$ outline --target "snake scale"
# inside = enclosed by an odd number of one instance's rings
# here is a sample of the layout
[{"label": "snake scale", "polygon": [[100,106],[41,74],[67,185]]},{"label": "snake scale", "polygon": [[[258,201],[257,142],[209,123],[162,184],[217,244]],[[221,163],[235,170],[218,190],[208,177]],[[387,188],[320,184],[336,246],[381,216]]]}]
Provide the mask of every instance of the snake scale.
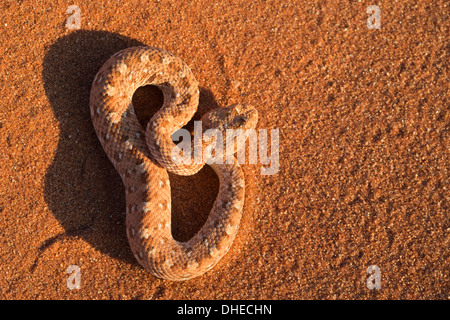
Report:
[{"label": "snake scale", "polygon": [[[94,127],[101,144],[107,155],[122,179],[126,194],[126,232],[131,249],[136,259],[144,268],[157,277],[178,281],[191,279],[204,273],[212,268],[228,251],[236,235],[242,215],[245,193],[244,175],[240,166],[236,162],[227,164],[210,164],[219,178],[219,192],[208,217],[201,229],[189,240],[185,242],[176,241],[171,234],[171,193],[168,171],[183,175],[195,174],[205,163],[205,158],[200,164],[196,162],[175,164],[171,157],[171,151],[176,146],[172,140],[172,133],[186,125],[197,110],[199,95],[198,83],[192,72],[183,60],[162,49],[150,47],[131,47],[118,52],[106,61],[94,78],[90,95],[90,110]],[[202,116],[203,129],[214,128],[223,131],[230,128],[255,128],[257,120],[257,112],[252,106],[236,105],[228,107],[215,109]],[[137,88],[147,85],[155,85],[162,91],[164,98],[163,106],[151,119],[145,129],[140,125],[132,104],[132,97]]]}]

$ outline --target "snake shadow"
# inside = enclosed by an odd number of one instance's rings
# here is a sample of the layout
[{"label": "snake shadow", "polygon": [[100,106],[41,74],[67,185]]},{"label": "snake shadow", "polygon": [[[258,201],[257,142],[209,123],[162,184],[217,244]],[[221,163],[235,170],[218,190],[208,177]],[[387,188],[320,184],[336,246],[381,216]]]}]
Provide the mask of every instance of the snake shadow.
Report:
[{"label": "snake shadow", "polygon": [[[131,46],[150,45],[113,33],[101,31],[76,31],[59,39],[47,49],[43,63],[43,79],[45,92],[50,102],[53,112],[59,123],[59,141],[53,161],[46,172],[44,196],[49,208],[64,228],[64,232],[51,237],[39,245],[41,252],[56,242],[68,237],[82,238],[99,251],[115,258],[137,265],[128,244],[125,228],[125,199],[124,188],[120,178],[101,147],[92,124],[89,108],[89,100],[91,84],[97,72],[106,60],[117,51]],[[218,193],[219,183],[214,171],[206,165],[199,173],[190,177],[183,177],[170,174],[172,190],[172,232],[175,239],[185,241],[192,237],[203,225]],[[133,104],[140,122],[144,127],[150,118],[163,104],[162,92],[154,86],[146,86],[138,89],[133,97]],[[198,120],[204,112],[218,106],[212,93],[204,88],[200,88],[200,99],[199,110],[187,127],[192,127],[193,120]],[[32,268],[36,265],[39,255]]]}]

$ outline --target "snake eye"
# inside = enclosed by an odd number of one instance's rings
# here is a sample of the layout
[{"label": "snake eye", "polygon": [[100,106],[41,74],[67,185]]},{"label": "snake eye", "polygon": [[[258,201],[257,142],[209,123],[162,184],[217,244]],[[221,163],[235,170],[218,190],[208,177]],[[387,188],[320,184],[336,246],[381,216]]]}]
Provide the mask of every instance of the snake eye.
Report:
[{"label": "snake eye", "polygon": [[239,116],[237,119],[239,123],[243,124],[244,123],[247,121],[247,117],[243,116]]}]

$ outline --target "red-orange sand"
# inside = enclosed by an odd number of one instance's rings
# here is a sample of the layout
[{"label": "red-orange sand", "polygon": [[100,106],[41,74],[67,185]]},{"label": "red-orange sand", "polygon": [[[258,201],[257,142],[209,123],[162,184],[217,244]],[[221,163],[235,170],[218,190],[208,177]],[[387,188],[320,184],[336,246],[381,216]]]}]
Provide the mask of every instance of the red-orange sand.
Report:
[{"label": "red-orange sand", "polygon": [[[449,48],[450,4],[446,1],[199,1],[32,1],[4,0],[0,2],[0,215],[0,299],[448,299],[449,295]],[[91,83],[98,69],[114,52],[135,45],[159,46],[186,60],[202,86],[200,110],[237,103],[253,104],[260,112],[259,128],[280,130],[279,173],[262,177],[259,165],[244,165],[247,184],[245,208],[239,234],[226,257],[211,271],[186,283],[159,280],[142,269],[133,257],[126,238],[124,190],[119,177],[103,151],[93,129],[88,106]],[[173,232],[176,239],[186,240],[202,226],[217,193],[218,182],[211,168],[206,168],[194,177],[170,177],[173,190]],[[135,103],[143,123],[161,104],[161,94],[148,86],[135,94]],[[368,29],[366,7],[375,4],[381,8],[381,29]],[[65,24],[70,15],[66,10],[73,3],[81,9],[81,30],[69,30]],[[366,269],[371,265],[380,266],[381,289],[368,290]],[[66,283],[70,264],[80,266],[81,289],[69,290]]]}]

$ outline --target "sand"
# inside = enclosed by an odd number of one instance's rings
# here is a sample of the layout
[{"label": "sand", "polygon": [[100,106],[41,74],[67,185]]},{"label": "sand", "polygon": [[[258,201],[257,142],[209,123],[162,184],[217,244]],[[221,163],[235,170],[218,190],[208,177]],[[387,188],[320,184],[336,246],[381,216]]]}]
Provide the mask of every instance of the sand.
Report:
[{"label": "sand", "polygon": [[[0,299],[449,299],[449,65],[450,4],[446,1],[259,1],[76,1],[5,0],[0,2],[0,145]],[[212,107],[241,103],[253,104],[260,112],[259,129],[279,129],[279,171],[273,175],[260,175],[261,163],[245,165],[246,201],[240,231],[228,254],[212,271],[187,282],[164,281],[149,274],[137,264],[127,242],[125,228],[125,194],[119,177],[103,151],[92,126],[88,105],[91,83],[100,66],[115,52],[134,45],[159,46],[186,60],[202,86],[199,114]],[[204,223],[218,191],[218,180],[208,166],[193,177],[170,176],[173,190],[173,235],[178,240],[188,240]],[[135,106],[143,124],[163,103],[159,89],[144,87],[134,95]],[[366,8],[375,3],[381,8],[381,29],[368,29]],[[81,11],[81,30],[67,29],[68,5],[77,4]],[[381,289],[367,288],[368,266],[379,266]],[[68,266],[80,267],[80,289],[68,289]]]}]

